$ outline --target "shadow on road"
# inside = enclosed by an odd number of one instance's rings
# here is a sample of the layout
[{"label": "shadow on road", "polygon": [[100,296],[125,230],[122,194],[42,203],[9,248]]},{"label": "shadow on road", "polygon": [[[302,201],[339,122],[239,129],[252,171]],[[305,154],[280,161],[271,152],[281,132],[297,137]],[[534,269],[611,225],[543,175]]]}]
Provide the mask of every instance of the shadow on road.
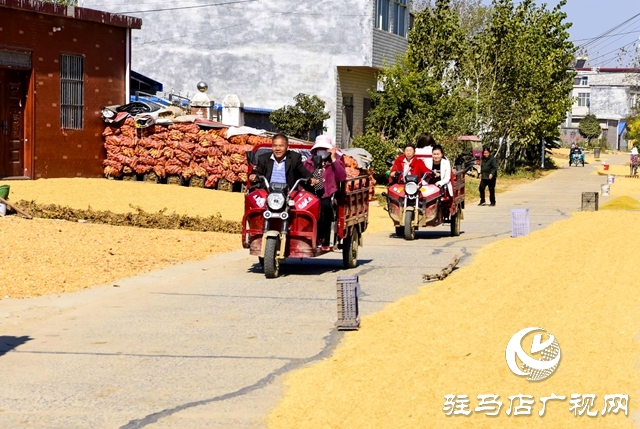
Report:
[{"label": "shadow on road", "polygon": [[[321,275],[327,273],[336,273],[344,271],[341,253],[337,252],[335,253],[341,257],[333,259],[324,259],[310,258],[306,259],[288,258],[281,262],[280,269],[280,277],[287,277],[293,275]],[[256,263],[247,270],[248,273],[263,274],[264,272],[262,266],[258,263]],[[365,266],[373,261],[370,259],[358,259],[358,268]]]},{"label": "shadow on road", "polygon": [[32,340],[33,338],[26,336],[19,337],[11,336],[0,336],[0,356],[2,356],[8,352],[24,344],[28,341]]},{"label": "shadow on road", "polygon": [[[445,238],[452,238],[451,231],[440,231],[424,230],[420,230],[415,232],[415,240],[431,240]],[[388,238],[396,239],[400,239],[404,240],[404,236],[398,236],[394,233],[390,233]],[[460,231],[460,235],[464,235],[464,231]]]}]

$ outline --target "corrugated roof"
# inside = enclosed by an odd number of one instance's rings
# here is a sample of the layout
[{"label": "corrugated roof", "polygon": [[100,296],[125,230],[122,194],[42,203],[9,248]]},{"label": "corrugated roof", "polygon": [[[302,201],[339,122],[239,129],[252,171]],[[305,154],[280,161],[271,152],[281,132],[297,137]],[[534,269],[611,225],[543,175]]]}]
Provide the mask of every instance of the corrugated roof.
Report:
[{"label": "corrugated roof", "polygon": [[80,20],[95,22],[118,27],[141,29],[142,23],[142,19],[134,17],[85,8],[64,5],[36,0],[0,0],[0,7],[17,9],[47,15],[59,16],[67,18],[72,18]]}]

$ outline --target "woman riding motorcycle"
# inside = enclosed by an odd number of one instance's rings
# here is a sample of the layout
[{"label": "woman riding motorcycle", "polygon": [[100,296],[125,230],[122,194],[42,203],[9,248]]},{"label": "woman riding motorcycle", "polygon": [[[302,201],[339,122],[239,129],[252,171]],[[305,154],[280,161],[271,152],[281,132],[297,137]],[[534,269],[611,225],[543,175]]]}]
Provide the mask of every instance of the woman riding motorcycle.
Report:
[{"label": "woman riding motorcycle", "polygon": [[411,144],[406,144],[404,150],[404,155],[399,156],[395,161],[390,171],[389,184],[396,180],[398,175],[406,176],[407,175],[418,175],[422,180],[429,170],[421,159],[415,157],[415,147]]}]

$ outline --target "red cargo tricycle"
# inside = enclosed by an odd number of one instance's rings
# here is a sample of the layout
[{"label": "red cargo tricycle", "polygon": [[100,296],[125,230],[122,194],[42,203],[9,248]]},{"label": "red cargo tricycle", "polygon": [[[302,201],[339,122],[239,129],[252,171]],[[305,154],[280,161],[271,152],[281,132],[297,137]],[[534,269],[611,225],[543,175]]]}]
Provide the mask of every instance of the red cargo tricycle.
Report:
[{"label": "red cargo tricycle", "polygon": [[[465,201],[465,171],[456,167],[452,167],[451,182],[453,190],[453,195],[449,195],[445,188],[441,188],[433,184],[425,184],[424,180],[428,181],[429,177],[421,178],[415,175],[401,175],[396,183],[389,183],[386,193],[381,194],[387,199],[387,210],[394,223],[397,236],[410,240],[415,239],[415,231],[422,227],[434,227],[443,224],[450,224],[451,236],[459,236]],[[430,157],[430,155],[415,155],[419,158]],[[386,161],[392,164],[393,160]]]},{"label": "red cargo tricycle", "polygon": [[[313,258],[338,249],[342,251],[344,268],[356,268],[358,260],[358,247],[363,244],[362,235],[368,226],[369,198],[369,176],[359,176],[342,182],[335,198],[334,211],[330,246],[326,247],[318,247],[317,231],[320,214],[320,199],[302,187],[309,179],[301,179],[289,190],[286,184],[271,183],[263,176],[257,176],[258,186],[250,187],[245,196],[245,212],[242,222],[242,246],[249,249],[251,255],[258,256],[267,278],[276,278],[280,274],[280,262],[288,257],[295,258]],[[271,150],[269,146],[257,146],[253,151],[247,153],[250,173],[257,161],[257,155]],[[311,156],[307,148],[290,145],[288,149],[299,151],[304,156]]]}]

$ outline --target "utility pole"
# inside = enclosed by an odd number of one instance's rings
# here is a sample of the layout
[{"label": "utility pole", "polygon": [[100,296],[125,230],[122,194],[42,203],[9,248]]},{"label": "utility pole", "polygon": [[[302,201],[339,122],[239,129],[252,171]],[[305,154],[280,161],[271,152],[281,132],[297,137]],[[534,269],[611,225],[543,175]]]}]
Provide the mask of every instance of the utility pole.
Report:
[{"label": "utility pole", "polygon": [[541,158],[541,166],[544,170],[545,152],[545,143],[544,138],[541,138],[541,153],[542,151]]}]

